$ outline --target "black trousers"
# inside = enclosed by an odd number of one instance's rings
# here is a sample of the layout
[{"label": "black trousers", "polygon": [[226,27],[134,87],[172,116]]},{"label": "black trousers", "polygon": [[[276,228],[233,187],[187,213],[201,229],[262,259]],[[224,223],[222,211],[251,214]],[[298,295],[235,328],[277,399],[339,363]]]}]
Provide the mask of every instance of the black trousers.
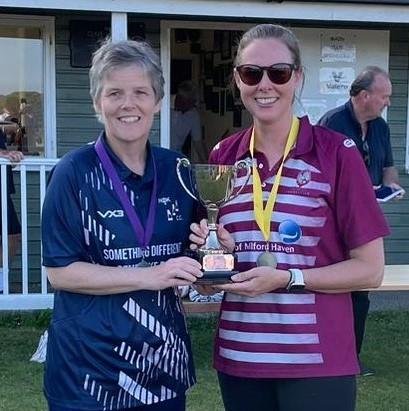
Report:
[{"label": "black trousers", "polygon": [[369,295],[369,291],[356,291],[351,293],[352,302],[353,308],[354,321],[354,325],[356,344],[356,349],[359,356],[361,349],[363,341],[365,330],[365,326],[370,304]]},{"label": "black trousers", "polygon": [[225,411],[247,411],[251,410],[262,411],[354,411],[356,399],[356,381],[355,376],[305,378],[271,379],[265,378],[259,379],[235,377],[220,373],[218,375]]}]

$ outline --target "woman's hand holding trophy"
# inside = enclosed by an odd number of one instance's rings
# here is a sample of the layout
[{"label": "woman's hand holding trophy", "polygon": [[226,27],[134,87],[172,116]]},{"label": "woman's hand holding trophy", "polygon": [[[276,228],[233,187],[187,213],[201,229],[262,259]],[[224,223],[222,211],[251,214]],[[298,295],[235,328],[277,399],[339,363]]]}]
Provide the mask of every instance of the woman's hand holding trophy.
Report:
[{"label": "woman's hand holding trophy", "polygon": [[[204,245],[209,234],[209,229],[207,219],[203,219],[198,223],[192,223],[190,227],[191,231],[189,238],[191,242],[190,249],[197,252],[200,246]],[[235,245],[235,241],[229,232],[224,228],[222,224],[217,224],[217,236],[221,246],[227,253],[233,253]],[[216,286],[218,285],[213,286],[209,284],[196,285],[197,281],[193,286],[200,294],[205,295],[211,295],[221,290]]]},{"label": "woman's hand holding trophy", "polygon": [[[202,265],[203,275],[196,283],[202,285],[224,284],[230,281],[230,277],[239,272],[234,270],[235,259],[233,254],[234,246],[234,241],[232,237],[222,225],[217,224],[217,218],[220,207],[240,194],[242,190],[248,181],[251,172],[251,168],[246,161],[240,161],[234,165],[223,165],[191,164],[188,159],[184,158],[178,160],[177,171],[180,182],[188,194],[197,200],[206,208],[208,220],[202,220],[200,224],[192,224],[190,239],[195,245],[191,246],[196,252],[199,260]],[[237,176],[240,169],[246,169],[246,174],[240,186],[236,187]],[[190,189],[186,184],[183,176],[182,167],[188,170],[187,177],[190,183]]]}]

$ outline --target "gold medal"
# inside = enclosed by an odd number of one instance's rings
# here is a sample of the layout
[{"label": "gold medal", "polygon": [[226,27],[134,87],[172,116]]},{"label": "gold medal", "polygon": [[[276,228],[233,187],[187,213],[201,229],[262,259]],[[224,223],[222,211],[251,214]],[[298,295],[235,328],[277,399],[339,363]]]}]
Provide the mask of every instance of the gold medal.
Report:
[{"label": "gold medal", "polygon": [[257,257],[257,266],[269,266],[275,268],[277,267],[277,260],[275,255],[274,254],[267,251],[262,253]]}]

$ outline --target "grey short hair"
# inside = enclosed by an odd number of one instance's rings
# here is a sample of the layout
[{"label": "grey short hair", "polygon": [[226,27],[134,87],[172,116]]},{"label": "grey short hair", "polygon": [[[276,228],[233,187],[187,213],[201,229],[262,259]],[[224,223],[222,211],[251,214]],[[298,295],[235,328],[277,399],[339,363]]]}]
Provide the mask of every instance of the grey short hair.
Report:
[{"label": "grey short hair", "polygon": [[115,69],[134,65],[143,69],[150,78],[156,99],[156,103],[164,97],[164,80],[159,58],[156,53],[148,43],[141,41],[128,40],[117,42],[112,42],[108,38],[93,55],[91,68],[89,72],[90,84],[90,96],[95,103],[100,97],[103,86],[103,82],[106,76]]},{"label": "grey short hair", "polygon": [[237,66],[241,64],[242,51],[254,41],[260,39],[277,39],[287,46],[292,56],[294,65],[298,71],[301,67],[301,55],[298,40],[291,30],[279,25],[271,24],[261,24],[251,28],[244,33],[239,43],[236,57],[234,62],[234,66]]},{"label": "grey short hair", "polygon": [[381,75],[388,79],[389,79],[389,75],[387,71],[377,66],[366,66],[362,72],[358,74],[358,75],[351,85],[349,93],[351,97],[356,97],[362,90],[370,91],[371,87],[374,82],[377,75]]}]

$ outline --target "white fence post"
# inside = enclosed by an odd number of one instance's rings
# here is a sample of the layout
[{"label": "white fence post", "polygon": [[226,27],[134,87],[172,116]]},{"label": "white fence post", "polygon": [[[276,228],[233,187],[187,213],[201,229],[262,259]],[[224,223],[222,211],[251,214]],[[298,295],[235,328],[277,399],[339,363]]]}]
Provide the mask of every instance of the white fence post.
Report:
[{"label": "white fence post", "polygon": [[[53,293],[48,293],[47,286],[46,270],[41,265],[41,291],[38,293],[30,293],[29,286],[29,249],[28,226],[28,218],[27,175],[36,172],[39,176],[39,206],[41,214],[46,190],[46,183],[47,173],[58,161],[58,159],[34,158],[27,158],[17,164],[13,164],[8,160],[0,158],[1,178],[1,193],[2,211],[1,209],[2,226],[1,235],[2,239],[3,277],[3,292],[0,296],[0,310],[30,310],[37,309],[52,308],[53,304]],[[10,293],[9,271],[10,265],[8,250],[9,243],[8,239],[7,168],[8,165],[12,165],[15,171],[20,172],[20,196],[21,212],[20,216],[22,229],[21,236],[21,265],[22,273],[21,277],[22,285],[22,293]],[[40,237],[34,239],[40,241]]]}]

